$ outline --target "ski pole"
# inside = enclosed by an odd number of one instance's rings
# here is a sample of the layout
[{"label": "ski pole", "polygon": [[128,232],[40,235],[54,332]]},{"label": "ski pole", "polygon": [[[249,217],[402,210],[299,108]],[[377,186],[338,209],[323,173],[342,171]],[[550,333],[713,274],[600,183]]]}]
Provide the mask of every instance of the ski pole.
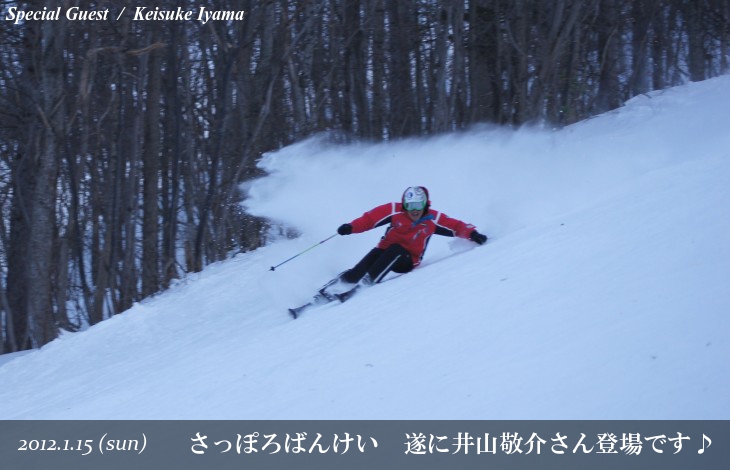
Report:
[{"label": "ski pole", "polygon": [[275,269],[288,262],[322,244],[338,235],[339,234],[334,234],[329,237],[310,247],[301,252],[282,262],[270,268],[271,271],[275,271]]}]

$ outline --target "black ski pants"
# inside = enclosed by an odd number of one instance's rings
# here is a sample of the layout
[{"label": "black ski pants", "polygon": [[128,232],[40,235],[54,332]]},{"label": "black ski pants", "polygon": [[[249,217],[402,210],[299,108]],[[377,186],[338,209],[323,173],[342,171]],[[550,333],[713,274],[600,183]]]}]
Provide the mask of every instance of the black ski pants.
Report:
[{"label": "black ski pants", "polygon": [[398,273],[405,273],[409,272],[414,268],[411,256],[409,252],[399,244],[394,244],[386,249],[374,248],[359,262],[352,268],[344,272],[340,277],[345,281],[351,283],[357,283],[368,273],[373,283],[378,283],[391,271]]}]

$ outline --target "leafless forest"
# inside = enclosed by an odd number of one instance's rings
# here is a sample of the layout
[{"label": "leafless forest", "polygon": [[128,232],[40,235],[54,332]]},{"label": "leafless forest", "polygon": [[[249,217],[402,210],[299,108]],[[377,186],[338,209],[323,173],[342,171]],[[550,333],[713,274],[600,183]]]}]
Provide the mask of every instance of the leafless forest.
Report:
[{"label": "leafless forest", "polygon": [[[560,126],[615,108],[634,95],[728,72],[730,33],[730,0],[588,0],[578,1],[482,0],[160,1],[153,5],[163,10],[246,11],[240,21],[135,21],[130,13],[115,20],[122,7],[143,6],[125,1],[111,2],[50,1],[14,2],[0,0],[0,323],[0,353],[38,347],[54,339],[62,329],[74,331],[99,322],[168,287],[173,280],[240,251],[255,249],[264,241],[265,225],[240,210],[240,182],[257,176],[256,163],[261,154],[321,132],[336,141],[377,141],[463,130],[477,123],[517,126],[532,122]],[[7,9],[41,10],[45,7],[110,9],[107,21],[30,21],[17,23],[5,20]]]}]

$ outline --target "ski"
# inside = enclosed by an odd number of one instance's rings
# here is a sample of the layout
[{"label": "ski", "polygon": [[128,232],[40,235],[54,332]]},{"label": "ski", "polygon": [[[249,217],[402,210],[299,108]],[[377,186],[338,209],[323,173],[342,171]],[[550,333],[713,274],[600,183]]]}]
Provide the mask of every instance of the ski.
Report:
[{"label": "ski", "polygon": [[359,290],[360,286],[356,285],[355,287],[347,291],[338,294],[334,294],[335,297],[342,303],[346,302],[348,300]]},{"label": "ski", "polygon": [[313,305],[312,301],[307,303],[301,306],[293,308],[289,308],[288,310],[291,316],[295,319],[297,319],[302,312]]},{"label": "ski", "polygon": [[334,284],[339,280],[339,275],[338,277],[330,281],[321,288],[319,290],[317,294],[308,302],[298,307],[290,308],[288,310],[289,314],[295,319],[299,318],[303,312],[311,308],[327,304],[337,300],[341,303],[343,303],[350,299],[360,288],[363,284],[357,284],[352,288],[346,291],[339,293],[332,293],[327,291],[326,289]]},{"label": "ski", "polygon": [[306,310],[313,307],[324,305],[333,301],[337,299],[329,293],[324,292],[324,289],[321,289],[312,299],[312,300],[298,307],[290,308],[288,310],[289,314],[295,319],[296,319]]}]

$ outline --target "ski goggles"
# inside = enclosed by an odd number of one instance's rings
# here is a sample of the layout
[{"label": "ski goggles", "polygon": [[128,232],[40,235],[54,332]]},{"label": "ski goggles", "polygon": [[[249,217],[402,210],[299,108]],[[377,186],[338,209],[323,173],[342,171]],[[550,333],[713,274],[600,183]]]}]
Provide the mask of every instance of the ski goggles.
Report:
[{"label": "ski goggles", "polygon": [[408,212],[416,210],[424,210],[427,204],[427,201],[411,201],[409,202],[404,202],[403,204],[403,208]]}]

